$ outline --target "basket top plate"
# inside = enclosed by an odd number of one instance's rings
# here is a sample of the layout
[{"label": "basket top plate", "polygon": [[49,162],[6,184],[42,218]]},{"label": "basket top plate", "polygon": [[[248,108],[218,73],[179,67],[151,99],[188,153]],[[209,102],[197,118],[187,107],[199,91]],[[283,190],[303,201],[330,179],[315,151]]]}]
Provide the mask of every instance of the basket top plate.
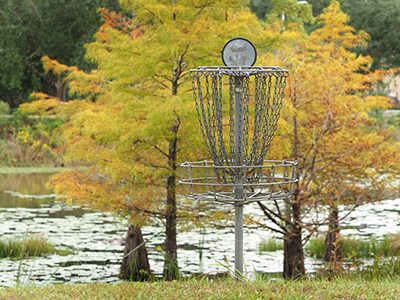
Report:
[{"label": "basket top plate", "polygon": [[256,61],[257,57],[257,52],[255,47],[253,43],[247,39],[239,37],[230,40],[225,44],[222,50],[221,54],[223,62],[225,66],[240,66],[249,67],[254,65]]}]

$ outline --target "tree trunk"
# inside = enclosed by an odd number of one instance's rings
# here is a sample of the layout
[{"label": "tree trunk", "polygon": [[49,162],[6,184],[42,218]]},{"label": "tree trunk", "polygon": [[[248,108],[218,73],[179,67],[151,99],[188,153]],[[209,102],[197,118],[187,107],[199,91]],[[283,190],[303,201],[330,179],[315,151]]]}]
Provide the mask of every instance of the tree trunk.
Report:
[{"label": "tree trunk", "polygon": [[337,208],[333,208],[330,212],[329,219],[329,229],[326,236],[325,243],[325,248],[324,261],[329,262],[336,262],[341,259],[342,253],[341,248],[339,244],[337,244],[340,230],[339,225],[339,219],[338,215],[339,213]]},{"label": "tree trunk", "polygon": [[[302,241],[302,228],[298,225],[293,226],[287,226],[287,228],[290,228],[289,233],[284,235],[284,270],[283,274],[285,279],[296,279],[305,275],[304,257]],[[296,201],[291,205],[292,209],[292,223],[297,224],[300,220],[300,204]]]},{"label": "tree trunk", "polygon": [[[163,275],[165,280],[173,280],[178,278],[179,274],[177,259],[177,236],[176,225],[177,227],[176,216],[177,211],[176,202],[176,177],[175,173],[177,168],[176,160],[177,142],[177,137],[175,136],[170,140],[169,149],[169,161],[170,173],[167,179],[167,199],[166,222],[166,232],[165,253],[164,270]],[[176,134],[177,127],[175,132]]]},{"label": "tree trunk", "polygon": [[140,228],[135,226],[131,225],[128,230],[126,238],[123,261],[122,261],[120,278],[129,280],[134,281],[145,281],[149,279],[151,272],[149,265],[148,259],[147,250],[144,244],[142,233]]},{"label": "tree trunk", "polygon": [[66,100],[66,91],[68,84],[68,82],[63,80],[61,76],[57,74],[56,81],[54,84],[54,85],[56,89],[56,96],[60,101],[65,102]]},{"label": "tree trunk", "polygon": [[[287,233],[284,236],[284,270],[283,275],[285,279],[297,279],[305,275],[304,256],[302,240],[301,213],[301,199],[299,199],[299,185],[295,190],[292,196],[294,201],[288,207],[293,211],[286,213],[287,220],[292,220],[290,225],[287,221],[286,226]],[[300,143],[298,129],[298,123],[295,115],[293,118],[293,133],[294,137],[293,146],[293,155],[295,160],[298,161],[300,156],[299,147]],[[296,78],[294,84],[293,94],[291,97],[294,107],[297,108],[296,83]],[[297,176],[298,180],[300,176],[300,170]]]}]

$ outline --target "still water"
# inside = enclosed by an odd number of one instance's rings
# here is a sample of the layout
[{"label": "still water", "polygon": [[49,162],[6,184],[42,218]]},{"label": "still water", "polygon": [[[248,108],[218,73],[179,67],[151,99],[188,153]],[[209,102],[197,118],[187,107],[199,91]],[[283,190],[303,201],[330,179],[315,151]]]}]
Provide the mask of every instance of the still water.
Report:
[{"label": "still water", "polygon": [[[74,206],[70,207],[55,201],[55,195],[45,187],[50,174],[18,174],[16,175],[0,175],[0,238],[35,235],[44,236],[57,247],[73,249],[73,254],[66,256],[53,255],[26,259],[21,262],[9,259],[0,259],[0,286],[14,286],[18,281],[23,284],[44,285],[68,282],[74,283],[105,282],[114,282],[119,280],[118,275],[123,253],[123,240],[126,233],[127,225],[105,213],[92,211]],[[183,274],[198,273],[216,273],[227,270],[217,265],[216,260],[234,267],[234,228],[219,229],[207,228],[203,230],[197,230],[178,234],[178,255],[179,265]],[[389,233],[396,233],[400,231],[400,198],[360,207],[341,224],[345,228],[342,233],[364,239],[375,237],[380,238]],[[264,229],[244,227],[244,261],[250,273],[254,268],[257,272],[270,274],[282,272],[283,258],[283,251],[259,253],[257,249],[261,240],[273,237],[273,233]],[[163,264],[163,254],[156,249],[164,242],[163,227],[151,226],[142,229],[147,246],[151,270],[161,277]],[[257,206],[247,205],[244,213],[258,218],[267,224]],[[313,272],[320,265],[320,261],[307,257],[305,261],[307,272]],[[308,218],[314,218],[311,214]]]}]

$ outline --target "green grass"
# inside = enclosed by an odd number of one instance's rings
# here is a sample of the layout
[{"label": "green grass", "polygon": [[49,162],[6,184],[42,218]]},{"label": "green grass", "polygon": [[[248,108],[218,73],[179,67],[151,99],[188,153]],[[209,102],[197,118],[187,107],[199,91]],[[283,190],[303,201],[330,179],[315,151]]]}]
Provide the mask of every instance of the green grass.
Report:
[{"label": "green grass", "polygon": [[19,259],[24,257],[39,256],[45,254],[52,254],[67,255],[71,253],[71,251],[65,250],[57,250],[54,245],[48,242],[45,238],[36,236],[20,238],[12,238],[4,239],[0,240],[0,258],[5,258],[7,257]]},{"label": "green grass", "polygon": [[197,300],[204,299],[269,299],[273,300],[280,299],[370,299],[400,299],[400,279],[396,279],[377,281],[348,280],[340,278],[335,280],[313,280],[289,281],[264,281],[237,283],[232,279],[216,280],[211,281],[196,279],[180,281],[144,283],[135,282],[119,283],[115,284],[59,285],[48,287],[24,287],[0,289],[0,299],[108,299],[160,299],[164,300],[181,299],[193,299]]},{"label": "green grass", "polygon": [[266,240],[261,240],[260,245],[259,243],[258,249],[259,253],[273,251],[283,250],[284,248],[283,241],[281,240],[273,239],[270,239]]},{"label": "green grass", "polygon": [[[400,234],[385,236],[382,241],[378,241],[374,239],[366,241],[343,237],[340,238],[340,245],[342,252],[343,258],[362,258],[385,257],[390,257],[395,255],[399,253],[400,247]],[[322,258],[325,252],[325,236],[318,237],[320,238],[311,239],[305,247],[305,251],[311,256],[315,258]]]},{"label": "green grass", "polygon": [[162,300],[183,299],[264,299],[272,300],[279,299],[385,299],[400,299],[400,261],[393,258],[388,260],[380,259],[374,259],[373,265],[356,272],[344,272],[335,277],[324,278],[308,277],[294,281],[278,279],[270,280],[265,276],[253,281],[246,281],[237,283],[234,279],[227,277],[212,279],[206,276],[185,278],[176,281],[168,282],[154,279],[150,282],[129,282],[109,284],[96,283],[92,284],[62,284],[44,287],[22,286],[11,288],[0,288],[0,299],[142,299],[158,299]]}]

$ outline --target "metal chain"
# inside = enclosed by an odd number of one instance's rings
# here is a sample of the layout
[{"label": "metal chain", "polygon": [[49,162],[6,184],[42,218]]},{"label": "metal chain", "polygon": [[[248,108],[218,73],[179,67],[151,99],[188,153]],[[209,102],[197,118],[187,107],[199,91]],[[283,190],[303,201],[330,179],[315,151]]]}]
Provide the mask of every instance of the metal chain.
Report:
[{"label": "metal chain", "polygon": [[[207,113],[209,113],[209,117],[211,115],[210,122],[212,129],[212,133],[211,131],[213,142],[214,140],[214,146],[215,148],[217,143],[216,134],[216,129],[217,131],[216,124],[216,102],[219,101],[215,98],[218,97],[218,90],[216,93],[215,88],[216,84],[215,83],[215,77],[213,73],[210,74],[212,84],[211,87],[211,103],[212,101],[211,108],[211,113],[210,115],[210,111]],[[209,103],[208,108],[210,110],[210,105]]]},{"label": "metal chain", "polygon": [[[272,96],[272,104],[270,101],[269,108],[269,115],[267,124],[266,133],[261,151],[261,155],[260,156],[264,158],[269,149],[275,133],[280,114],[280,111],[282,107],[283,93],[283,87],[282,83],[285,82],[285,77],[275,76],[269,76],[268,85],[268,97],[270,100]],[[274,91],[273,95],[271,95],[272,88]],[[276,79],[272,82],[272,78]]]},{"label": "metal chain", "polygon": [[[199,101],[196,101],[196,107],[200,124],[200,126],[207,149],[209,152],[213,161],[218,163],[218,157],[216,154],[215,142],[213,140],[210,134],[209,126],[207,123],[207,113],[205,108],[209,104],[204,105],[204,99],[202,94],[200,76],[197,77],[197,84],[198,98],[196,97]],[[206,94],[208,94],[208,77],[209,76],[205,75],[206,81]],[[193,83],[193,77],[192,79],[192,83],[194,87],[194,95],[196,90],[196,84]],[[207,100],[207,95],[206,98]]]},{"label": "metal chain", "polygon": [[[247,180],[252,181],[262,180],[262,168],[251,168],[251,166],[258,166],[262,165],[274,137],[283,101],[283,95],[288,74],[286,71],[274,70],[241,75],[228,73],[217,70],[206,71],[195,69],[189,74],[192,79],[193,96],[202,134],[208,150],[215,165],[224,166],[235,166],[235,150],[242,154],[243,163],[247,168]],[[225,146],[224,133],[223,97],[222,92],[224,75],[229,75],[229,154]],[[233,180],[234,169],[224,168],[216,174],[217,178],[225,182]],[[254,102],[254,118],[250,110],[250,102],[251,98],[250,81],[252,75],[255,79]],[[239,136],[238,149],[235,149],[235,109],[241,109],[237,112],[239,117],[238,124]],[[235,107],[235,92],[239,93],[240,107]],[[205,82],[205,95],[202,94],[201,77]],[[240,92],[235,90],[235,81],[238,77]],[[250,127],[253,132],[251,146],[249,142],[250,137],[249,133]],[[250,118],[254,119],[250,123]]]},{"label": "metal chain", "polygon": [[[219,164],[222,166],[226,164],[228,160],[223,137],[223,126],[222,103],[222,74],[213,73],[213,88],[215,96],[215,106],[216,124],[216,128],[218,140],[219,150]],[[224,168],[221,173],[222,177],[222,181],[226,183],[227,182],[226,173],[229,170]],[[218,169],[216,171],[219,177]]]},{"label": "metal chain", "polygon": [[[198,76],[193,76],[192,79],[192,83],[193,95],[195,102],[195,106],[197,113],[201,131],[202,131],[203,139],[205,141],[207,149],[211,155],[211,149],[208,142],[207,136],[204,131],[204,127],[201,116],[199,103],[196,91],[197,89],[199,92],[199,98],[202,98],[201,93],[201,86],[200,77]],[[196,87],[195,79],[196,77],[197,85]]]},{"label": "metal chain", "polygon": [[203,123],[207,124],[206,131],[210,145],[211,149],[215,152],[215,141],[214,136],[215,132],[213,127],[212,116],[211,118],[210,98],[210,90],[209,75],[211,75],[207,72],[206,74],[205,72],[205,78],[206,86],[205,84],[206,92],[205,98],[207,110],[206,111],[207,120]]},{"label": "metal chain", "polygon": [[253,138],[250,152],[248,165],[254,165],[255,159],[259,156],[261,132],[262,120],[263,113],[262,112],[264,97],[263,91],[261,87],[262,83],[262,78],[258,73],[255,77],[255,82],[254,115],[254,119]]},{"label": "metal chain", "polygon": [[250,81],[249,76],[244,77],[243,88],[243,115],[244,113],[243,120],[243,148],[244,146],[243,153],[243,160],[246,165],[249,158],[248,148],[249,140],[249,113],[250,115],[249,106],[250,90],[249,86]]},{"label": "metal chain", "polygon": [[[235,106],[235,110],[239,109],[238,115],[239,119],[237,123],[238,125],[238,132],[242,134],[238,134],[238,143],[235,142],[238,146],[237,152],[241,154],[240,156],[242,159],[240,163],[240,161],[236,162],[237,164],[241,163],[243,165],[243,138],[243,104],[244,106],[243,99],[243,85],[244,80],[243,76],[239,77],[239,88],[240,92],[239,97],[240,97],[239,102],[240,107]],[[240,169],[236,170],[239,171],[239,170]]]},{"label": "metal chain", "polygon": [[223,125],[222,104],[222,74],[215,74],[216,82],[215,80],[216,86],[215,88],[217,92],[218,90],[218,100],[216,104],[216,117],[218,137],[219,147],[219,155],[220,159],[223,163],[227,165],[231,165],[231,161],[230,163],[225,147],[225,143],[223,137],[223,130],[224,126]]},{"label": "metal chain", "polygon": [[229,76],[229,125],[230,129],[229,134],[229,139],[230,137],[229,143],[230,151],[229,158],[233,165],[234,160],[235,144],[235,136],[234,111],[234,76]]},{"label": "metal chain", "polygon": [[260,101],[261,99],[260,108],[260,117],[262,121],[261,133],[260,140],[260,145],[258,145],[259,149],[257,150],[259,155],[255,157],[255,164],[260,165],[264,158],[263,154],[263,150],[264,146],[267,141],[267,137],[269,130],[268,122],[270,121],[269,115],[271,103],[270,102],[270,90],[269,79],[267,83],[267,79],[271,77],[264,74],[260,77],[261,81],[261,88]]},{"label": "metal chain", "polygon": [[[222,165],[222,164],[218,156],[215,137],[215,123],[213,122],[212,115],[214,115],[214,112],[211,112],[210,102],[211,102],[213,100],[211,95],[211,101],[210,100],[210,84],[209,79],[210,75],[212,81],[212,73],[208,72],[205,73],[206,85],[206,89],[207,95],[206,93],[207,107],[208,125],[206,128],[207,137],[209,141],[212,151],[211,155],[213,160],[216,165]],[[211,84],[211,89],[213,89],[213,84]]]},{"label": "metal chain", "polygon": [[267,87],[266,90],[267,91],[266,98],[267,100],[265,110],[265,114],[264,119],[265,117],[264,125],[265,127],[263,141],[261,149],[260,157],[264,158],[266,154],[270,147],[271,139],[271,132],[274,131],[274,126],[276,118],[275,111],[276,101],[275,96],[271,95],[271,91],[274,85],[272,79],[273,78],[270,74],[268,77],[264,77],[264,80]]}]

